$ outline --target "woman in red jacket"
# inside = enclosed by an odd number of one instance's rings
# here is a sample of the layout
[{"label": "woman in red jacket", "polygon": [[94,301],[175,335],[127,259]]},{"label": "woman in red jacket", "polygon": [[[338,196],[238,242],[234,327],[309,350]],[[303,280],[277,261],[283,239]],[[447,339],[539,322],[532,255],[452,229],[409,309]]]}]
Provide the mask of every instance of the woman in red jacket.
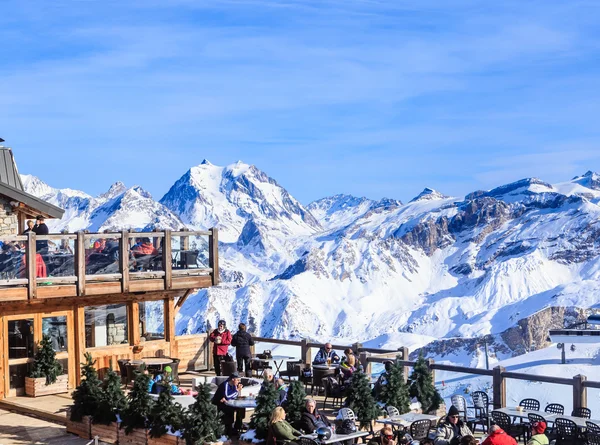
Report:
[{"label": "woman in red jacket", "polygon": [[493,425],[490,429],[490,434],[488,438],[484,441],[482,445],[518,445],[515,439],[506,433],[503,429],[496,425]]},{"label": "woman in red jacket", "polygon": [[217,329],[213,330],[209,336],[209,340],[214,343],[213,350],[213,356],[216,376],[221,376],[221,368],[220,364],[225,358],[227,354],[229,345],[231,344],[232,338],[231,332],[227,329],[225,320],[219,320]]}]

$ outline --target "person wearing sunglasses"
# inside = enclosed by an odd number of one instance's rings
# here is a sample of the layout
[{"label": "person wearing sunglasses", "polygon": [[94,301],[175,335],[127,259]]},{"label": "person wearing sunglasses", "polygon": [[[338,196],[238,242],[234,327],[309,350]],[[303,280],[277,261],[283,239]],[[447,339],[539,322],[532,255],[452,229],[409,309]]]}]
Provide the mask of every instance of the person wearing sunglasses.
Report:
[{"label": "person wearing sunglasses", "polygon": [[469,428],[464,421],[460,418],[460,414],[458,410],[455,406],[451,406],[445,419],[439,426],[436,432],[436,436],[434,440],[434,445],[460,445],[460,441],[463,436],[473,435],[472,431]]},{"label": "person wearing sunglasses", "polygon": [[374,436],[368,443],[368,445],[396,445],[396,443],[391,425],[386,425],[380,430],[380,434],[378,436]]},{"label": "person wearing sunglasses", "polygon": [[327,343],[322,347],[320,348],[313,361],[313,365],[320,365],[327,364],[328,360],[332,363],[340,363],[340,358],[337,354],[333,349],[331,344]]}]

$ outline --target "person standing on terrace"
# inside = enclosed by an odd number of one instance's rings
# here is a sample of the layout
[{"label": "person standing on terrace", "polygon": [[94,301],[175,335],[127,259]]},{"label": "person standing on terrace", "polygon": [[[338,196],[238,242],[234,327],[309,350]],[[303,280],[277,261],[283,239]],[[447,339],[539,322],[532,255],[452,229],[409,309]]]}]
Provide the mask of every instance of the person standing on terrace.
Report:
[{"label": "person standing on terrace", "polygon": [[27,229],[24,230],[23,235],[24,235],[30,232],[34,232],[34,228],[35,224],[33,220],[28,220],[26,224],[27,224]]},{"label": "person standing on terrace", "polygon": [[245,377],[251,377],[251,369],[250,364],[251,352],[250,347],[254,345],[254,341],[251,335],[247,332],[247,328],[244,323],[240,323],[238,327],[238,332],[233,335],[231,345],[236,347],[236,351],[237,367],[238,373],[243,373],[245,368]]},{"label": "person standing on terrace", "polygon": [[227,329],[225,320],[219,320],[217,329],[213,330],[209,336],[209,340],[214,343],[213,350],[213,355],[215,370],[215,374],[220,377],[221,374],[221,361],[224,361],[228,352],[228,348],[232,341],[232,333]]},{"label": "person standing on terrace", "polygon": [[337,354],[333,349],[331,343],[326,343],[325,346],[320,348],[313,361],[313,365],[321,365],[333,363],[340,363],[340,358]]},{"label": "person standing on terrace", "polygon": [[[36,224],[32,230],[38,235],[49,235],[49,229],[45,223],[45,219],[42,215],[36,216]],[[48,243],[47,239],[42,241],[36,241],[36,249],[38,253],[46,253],[48,247]]]}]

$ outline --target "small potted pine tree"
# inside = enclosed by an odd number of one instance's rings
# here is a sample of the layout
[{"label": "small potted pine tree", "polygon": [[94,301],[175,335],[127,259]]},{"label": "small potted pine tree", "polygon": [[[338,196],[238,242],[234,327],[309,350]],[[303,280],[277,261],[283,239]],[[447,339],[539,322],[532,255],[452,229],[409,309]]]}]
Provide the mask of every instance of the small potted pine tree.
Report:
[{"label": "small potted pine tree", "polygon": [[393,406],[397,408],[400,413],[407,413],[410,409],[410,399],[408,387],[404,380],[404,375],[403,366],[396,360],[392,365],[387,377],[387,384],[382,386],[379,395],[379,401],[383,403],[386,406]]},{"label": "small potted pine tree", "polygon": [[377,419],[380,415],[381,411],[376,402],[371,392],[369,377],[361,370],[359,370],[353,373],[347,393],[346,404],[355,414],[360,423],[360,428],[370,430],[372,425],[372,421]]},{"label": "small potted pine tree", "polygon": [[35,397],[45,395],[64,393],[68,392],[68,375],[63,374],[63,367],[56,358],[56,354],[52,345],[49,335],[43,335],[42,339],[38,345],[33,364],[29,377],[25,377],[25,391],[28,396]]},{"label": "small potted pine tree", "polygon": [[114,371],[110,368],[102,384],[102,392],[96,409],[93,415],[91,433],[93,437],[98,436],[102,442],[113,444],[118,443],[119,437],[119,417],[122,411],[126,408],[127,400],[121,386],[121,377]]},{"label": "small potted pine tree", "polygon": [[119,433],[119,443],[122,445],[127,445],[146,444],[148,440],[148,429],[149,419],[153,403],[154,403],[148,392],[151,376],[143,371],[136,370],[136,375],[133,386],[127,397],[128,403],[121,416],[122,421],[120,426],[121,430]]},{"label": "small potted pine tree", "polygon": [[184,416],[182,406],[175,402],[168,385],[160,385],[164,386],[157,400],[152,407],[149,417],[149,432],[148,445],[175,445],[179,442],[176,434],[182,428]]},{"label": "small potted pine tree", "polygon": [[298,424],[300,421],[304,407],[305,407],[306,391],[303,383],[297,380],[292,380],[288,386],[286,403],[284,407],[287,414],[286,419],[288,422],[297,428]]},{"label": "small potted pine tree", "polygon": [[254,432],[254,438],[258,440],[265,440],[267,436],[270,418],[273,411],[277,406],[278,393],[277,390],[273,384],[267,384],[262,392],[257,396],[256,401],[257,405],[254,412],[251,417],[250,427]]},{"label": "small potted pine tree", "polygon": [[421,404],[422,412],[442,416],[446,412],[438,412],[442,406],[443,400],[435,386],[433,381],[432,374],[422,354],[420,354],[413,368],[413,371],[409,379],[409,392],[411,397],[416,397]]},{"label": "small potted pine tree", "polygon": [[198,392],[195,403],[189,407],[184,414],[183,423],[183,436],[186,445],[196,445],[215,444],[224,445],[223,439],[224,427],[220,420],[221,414],[211,400],[210,384],[203,384],[198,387]]},{"label": "small potted pine tree", "polygon": [[81,364],[82,368],[82,379],[80,384],[72,394],[73,402],[68,414],[67,431],[76,434],[85,439],[91,439],[91,420],[93,415],[96,411],[99,401],[102,396],[101,382],[98,377],[97,371],[94,366],[95,363],[90,353],[85,353],[85,362]]}]

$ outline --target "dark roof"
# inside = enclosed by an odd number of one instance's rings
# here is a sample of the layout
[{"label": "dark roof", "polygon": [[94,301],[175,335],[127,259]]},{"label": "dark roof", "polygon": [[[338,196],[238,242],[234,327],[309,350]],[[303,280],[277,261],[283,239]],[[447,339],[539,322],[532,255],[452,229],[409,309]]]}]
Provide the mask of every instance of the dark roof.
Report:
[{"label": "dark roof", "polygon": [[61,218],[64,213],[64,210],[24,191],[23,185],[20,177],[10,148],[0,147],[0,194],[8,197],[23,204],[39,213],[51,218]]}]

